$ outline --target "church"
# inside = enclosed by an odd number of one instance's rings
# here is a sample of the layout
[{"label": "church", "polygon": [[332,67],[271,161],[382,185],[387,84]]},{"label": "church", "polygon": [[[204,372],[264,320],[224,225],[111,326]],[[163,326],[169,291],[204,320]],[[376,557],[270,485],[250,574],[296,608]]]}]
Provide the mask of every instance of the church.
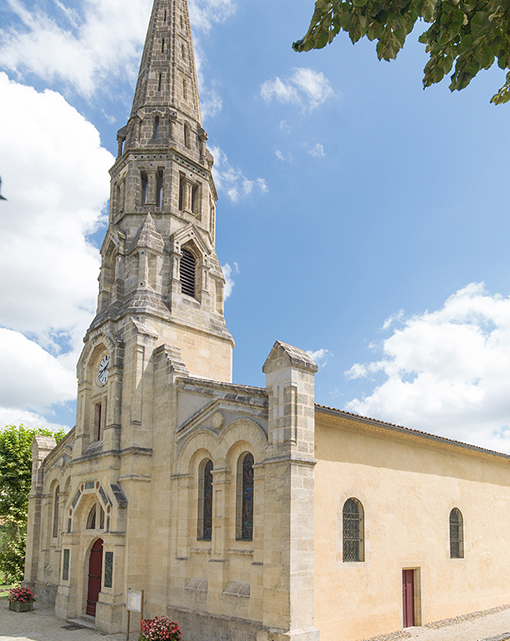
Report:
[{"label": "church", "polygon": [[25,579],[40,601],[53,604],[57,618],[82,618],[101,632],[125,632],[127,590],[143,591],[145,618],[167,615],[181,626],[185,641],[351,641],[510,603],[510,456],[316,404],[314,390],[315,362],[302,350],[277,340],[259,360],[267,381],[263,389],[232,383],[233,338],[226,326],[223,307],[225,280],[215,249],[216,193],[212,173],[213,160],[202,124],[187,0],[154,0],[130,117],[117,136],[118,156],[111,170],[109,223],[101,254],[97,312],[87,332],[77,368],[78,388],[76,425],[57,446],[52,438],[36,436],[32,445],[33,464],[29,508]]}]

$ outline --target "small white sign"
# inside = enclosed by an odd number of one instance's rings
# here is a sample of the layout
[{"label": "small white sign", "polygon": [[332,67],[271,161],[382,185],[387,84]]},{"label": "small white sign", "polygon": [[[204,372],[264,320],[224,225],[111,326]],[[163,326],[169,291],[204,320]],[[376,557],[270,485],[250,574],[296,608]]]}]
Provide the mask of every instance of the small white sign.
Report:
[{"label": "small white sign", "polygon": [[127,595],[127,610],[134,612],[142,612],[142,592],[137,592],[128,590]]}]

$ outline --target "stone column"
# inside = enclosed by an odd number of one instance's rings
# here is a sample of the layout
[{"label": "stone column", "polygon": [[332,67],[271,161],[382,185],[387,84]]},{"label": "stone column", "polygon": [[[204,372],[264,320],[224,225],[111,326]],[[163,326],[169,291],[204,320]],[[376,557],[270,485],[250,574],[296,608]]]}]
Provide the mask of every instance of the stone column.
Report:
[{"label": "stone column", "polygon": [[265,470],[264,540],[263,619],[264,629],[259,632],[257,641],[319,641],[319,632],[314,626],[314,434],[315,425],[314,376],[318,368],[304,351],[277,341],[263,367],[269,399],[268,426],[268,455],[264,462]]}]

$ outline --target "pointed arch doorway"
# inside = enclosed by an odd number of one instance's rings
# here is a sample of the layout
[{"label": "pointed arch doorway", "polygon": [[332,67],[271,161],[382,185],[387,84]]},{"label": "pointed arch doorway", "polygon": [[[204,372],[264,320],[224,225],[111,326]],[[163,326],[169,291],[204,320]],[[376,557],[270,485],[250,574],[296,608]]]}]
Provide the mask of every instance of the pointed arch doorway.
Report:
[{"label": "pointed arch doorway", "polygon": [[101,589],[102,577],[103,541],[101,538],[98,538],[94,543],[90,551],[88,577],[88,584],[86,614],[95,618],[96,612],[96,606]]}]

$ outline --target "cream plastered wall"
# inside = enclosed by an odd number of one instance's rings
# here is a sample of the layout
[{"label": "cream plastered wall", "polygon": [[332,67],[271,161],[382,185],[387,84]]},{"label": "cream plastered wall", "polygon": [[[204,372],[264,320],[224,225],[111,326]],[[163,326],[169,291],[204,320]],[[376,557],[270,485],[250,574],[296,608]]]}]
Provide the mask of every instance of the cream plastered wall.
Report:
[{"label": "cream plastered wall", "polygon": [[[510,602],[510,464],[507,458],[453,445],[443,440],[436,441],[407,432],[395,431],[374,422],[355,421],[346,415],[316,411],[315,530],[315,626],[320,629],[321,641],[350,641],[400,629],[403,625],[402,569],[415,569],[415,623],[421,624]],[[357,498],[363,504],[365,520],[365,561],[344,563],[342,559],[342,507],[349,497]],[[461,510],[464,523],[464,559],[451,559],[449,544],[449,514],[454,506]]]}]

